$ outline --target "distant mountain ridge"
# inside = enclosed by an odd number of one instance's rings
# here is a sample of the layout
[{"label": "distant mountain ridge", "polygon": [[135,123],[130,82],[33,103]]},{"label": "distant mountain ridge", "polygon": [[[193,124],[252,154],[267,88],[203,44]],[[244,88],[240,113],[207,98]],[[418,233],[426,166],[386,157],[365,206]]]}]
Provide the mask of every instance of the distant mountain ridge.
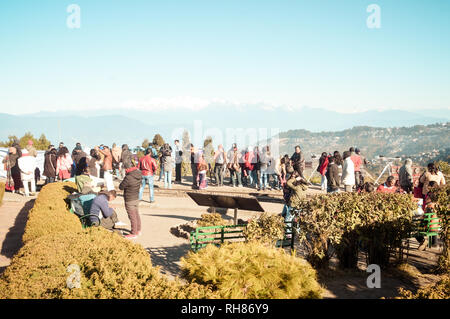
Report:
[{"label": "distant mountain ridge", "polygon": [[[224,132],[228,128],[276,128],[282,133],[290,130],[303,129],[297,134],[304,134],[303,139],[312,134],[314,138],[320,140],[320,131],[336,132],[349,130],[353,127],[362,126],[379,129],[393,127],[409,127],[420,124],[425,125],[436,123],[445,123],[450,121],[450,110],[417,111],[413,112],[395,110],[383,111],[371,111],[349,114],[307,107],[291,110],[284,108],[265,108],[259,105],[240,106],[232,105],[228,107],[222,105],[217,107],[212,106],[196,111],[186,109],[150,111],[130,109],[94,110],[84,111],[43,112],[32,114],[18,115],[0,114],[0,140],[5,141],[9,135],[21,136],[29,131],[38,137],[42,132],[55,144],[62,140],[69,146],[78,142],[91,146],[103,143],[108,144],[116,143],[121,144],[140,145],[145,138],[152,139],[156,133],[161,134],[166,141],[172,142],[173,137],[181,139],[181,133],[173,134],[177,129],[179,133],[181,128],[189,130],[192,136],[194,121],[202,121],[204,131],[210,128],[216,128]],[[311,151],[318,151],[313,147],[316,142],[311,141]],[[349,138],[347,143],[359,144],[356,139],[352,142]],[[325,146],[329,141],[323,140]]]}]

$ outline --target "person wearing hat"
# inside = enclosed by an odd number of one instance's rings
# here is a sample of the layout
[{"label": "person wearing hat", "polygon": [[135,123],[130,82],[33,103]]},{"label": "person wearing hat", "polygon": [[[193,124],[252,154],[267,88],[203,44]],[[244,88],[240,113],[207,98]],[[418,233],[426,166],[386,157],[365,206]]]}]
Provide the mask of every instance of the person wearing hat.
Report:
[{"label": "person wearing hat", "polygon": [[23,184],[26,198],[30,196],[29,187],[28,183],[31,183],[31,195],[34,196],[36,191],[35,177],[34,173],[36,168],[36,158],[30,155],[27,149],[22,151],[22,156],[18,159],[18,163],[21,174],[21,179]]},{"label": "person wearing hat", "polygon": [[28,151],[29,155],[35,157],[36,159],[37,155],[37,152],[34,146],[33,145],[33,141],[30,139],[27,144],[26,149]]}]

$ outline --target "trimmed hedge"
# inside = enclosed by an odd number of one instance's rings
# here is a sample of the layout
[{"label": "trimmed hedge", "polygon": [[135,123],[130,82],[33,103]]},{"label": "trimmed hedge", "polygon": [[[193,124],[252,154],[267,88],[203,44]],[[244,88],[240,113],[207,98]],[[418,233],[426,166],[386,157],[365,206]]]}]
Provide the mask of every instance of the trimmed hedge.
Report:
[{"label": "trimmed hedge", "polygon": [[5,191],[5,184],[4,182],[0,182],[0,206],[2,206],[2,203]]},{"label": "trimmed hedge", "polygon": [[[24,236],[24,245],[0,277],[0,299],[7,298],[33,299],[38,298],[179,298],[215,298],[210,287],[196,284],[184,284],[179,280],[172,281],[160,274],[159,269],[152,266],[149,254],[144,248],[102,228],[92,228],[83,230],[77,217],[69,213],[65,199],[74,189],[74,183],[52,183],[42,189],[30,213]],[[80,288],[70,289],[66,280],[74,274],[68,272],[69,265],[77,265],[79,269]]]},{"label": "trimmed hedge", "polygon": [[336,251],[342,268],[356,268],[358,259],[358,251],[362,249],[367,252],[367,264],[373,263],[383,266],[387,266],[391,256],[395,255],[399,261],[403,258],[403,249],[402,240],[408,237],[412,228],[412,215],[415,205],[410,195],[375,193],[339,193],[330,195],[318,195],[310,199],[304,199],[299,204],[297,215],[300,231],[299,237],[301,242],[305,246],[307,254],[307,260],[317,267],[323,267],[327,265],[330,258],[330,247],[334,247]]},{"label": "trimmed hedge", "polygon": [[434,209],[437,215],[440,219],[441,227],[441,231],[440,236],[443,243],[443,250],[442,254],[439,259],[438,266],[440,272],[450,274],[450,185],[448,184],[442,187],[437,187],[431,190],[432,195],[435,200],[435,207]]},{"label": "trimmed hedge", "polygon": [[221,298],[228,299],[254,298],[259,299],[272,299],[320,298],[322,289],[316,279],[316,272],[307,261],[288,254],[282,249],[270,248],[258,242],[242,243],[236,243],[224,244],[219,248],[213,245],[209,245],[196,253],[190,252],[187,257],[181,260],[182,265],[183,277],[189,281],[212,287],[214,292]]},{"label": "trimmed hedge", "polygon": [[77,217],[69,212],[68,203],[65,201],[68,195],[69,195],[77,190],[75,184],[70,182],[59,182],[57,183],[50,183],[43,187],[33,207],[29,212],[28,219],[23,237],[23,242],[25,243],[43,236],[63,232],[78,232],[82,230],[81,223]]},{"label": "trimmed hedge", "polygon": [[[40,237],[26,244],[14,258],[11,265],[6,269],[0,280],[0,299],[5,298],[37,299],[44,298],[61,298],[68,299],[75,298],[104,299],[119,298],[123,299],[138,298],[147,298],[151,299],[164,298],[204,298],[210,295],[209,288],[193,284],[184,285],[179,281],[171,281],[160,274],[158,268],[152,267],[149,254],[139,245],[126,240],[115,234],[100,228],[92,228],[86,231],[76,232],[57,233]],[[80,278],[81,289],[68,289],[67,281],[71,274],[67,268],[73,264],[80,268]]]}]

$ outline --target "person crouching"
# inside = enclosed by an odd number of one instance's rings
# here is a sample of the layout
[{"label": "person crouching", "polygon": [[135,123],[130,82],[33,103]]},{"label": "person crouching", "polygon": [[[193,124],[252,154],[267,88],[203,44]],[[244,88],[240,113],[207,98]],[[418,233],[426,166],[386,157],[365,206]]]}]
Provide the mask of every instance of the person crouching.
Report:
[{"label": "person crouching", "polygon": [[[98,194],[94,199],[91,206],[90,211],[90,215],[96,215],[100,221],[99,227],[100,226],[112,231],[115,231],[115,225],[118,221],[117,215],[113,208],[109,207],[109,202],[113,201],[117,196],[115,189],[110,191],[103,191]],[[98,221],[97,218],[91,218],[91,222],[98,225]]]},{"label": "person crouching", "polygon": [[126,172],[125,176],[123,180],[119,185],[119,189],[124,191],[125,207],[130,220],[131,226],[131,233],[124,238],[130,239],[134,239],[141,234],[141,221],[139,213],[139,192],[141,187],[142,179],[142,172],[138,168],[134,166],[130,163],[124,163],[125,172]]}]

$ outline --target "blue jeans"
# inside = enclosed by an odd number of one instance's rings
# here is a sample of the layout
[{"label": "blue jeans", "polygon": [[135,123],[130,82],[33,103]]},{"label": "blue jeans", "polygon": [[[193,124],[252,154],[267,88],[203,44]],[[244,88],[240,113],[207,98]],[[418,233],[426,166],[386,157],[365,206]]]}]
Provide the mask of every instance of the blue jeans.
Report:
[{"label": "blue jeans", "polygon": [[172,171],[164,171],[164,187],[167,188],[171,189],[171,187]]},{"label": "blue jeans", "polygon": [[264,188],[268,188],[268,175],[266,171],[263,171],[261,170],[259,185],[260,183],[260,187]]},{"label": "blue jeans", "polygon": [[153,202],[154,200],[154,177],[152,176],[142,176],[142,182],[141,187],[139,193],[139,200],[142,200],[144,190],[147,183],[148,183],[150,191],[150,202]]},{"label": "blue jeans", "polygon": [[283,218],[284,216],[285,222],[291,222],[294,216],[290,213],[292,209],[291,207],[286,204],[285,204],[283,208],[282,215]]}]

